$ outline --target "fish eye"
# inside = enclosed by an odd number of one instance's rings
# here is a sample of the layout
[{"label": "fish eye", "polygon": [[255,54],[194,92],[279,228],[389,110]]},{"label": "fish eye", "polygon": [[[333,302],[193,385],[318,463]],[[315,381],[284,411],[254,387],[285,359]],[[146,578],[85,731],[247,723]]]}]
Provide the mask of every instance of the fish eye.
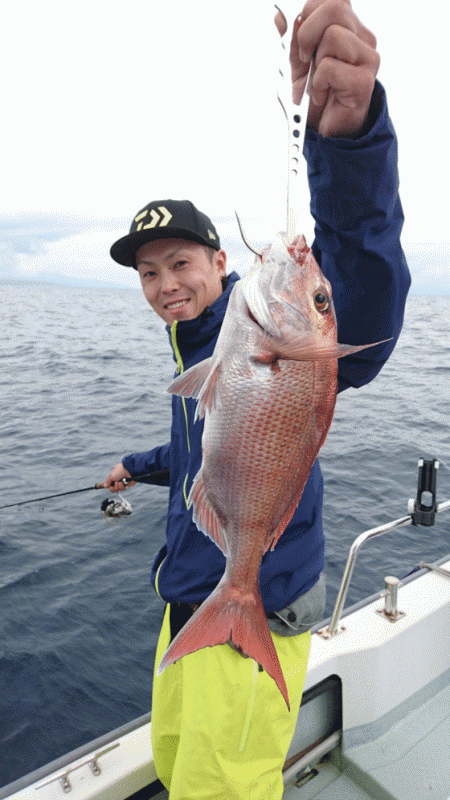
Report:
[{"label": "fish eye", "polygon": [[331,305],[330,298],[327,292],[319,289],[314,296],[314,302],[316,307],[318,311],[323,312],[328,311]]}]

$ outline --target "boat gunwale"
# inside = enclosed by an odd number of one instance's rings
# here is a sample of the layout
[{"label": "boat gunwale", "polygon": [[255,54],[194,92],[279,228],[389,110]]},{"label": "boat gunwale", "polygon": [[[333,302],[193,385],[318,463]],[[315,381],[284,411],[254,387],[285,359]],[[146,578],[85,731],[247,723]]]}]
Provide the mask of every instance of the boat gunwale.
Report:
[{"label": "boat gunwale", "polygon": [[151,719],[151,712],[148,712],[123,725],[45,764],[35,770],[0,788],[0,800],[2,800],[43,780],[54,773],[61,772],[66,767],[90,754],[94,754],[105,746],[150,723]]}]

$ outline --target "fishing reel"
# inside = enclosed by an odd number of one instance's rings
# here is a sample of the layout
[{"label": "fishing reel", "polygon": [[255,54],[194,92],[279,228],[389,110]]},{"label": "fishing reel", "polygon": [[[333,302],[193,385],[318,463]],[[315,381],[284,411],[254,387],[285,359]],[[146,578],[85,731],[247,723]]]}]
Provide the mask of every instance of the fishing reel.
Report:
[{"label": "fishing reel", "polygon": [[117,521],[122,516],[130,515],[132,512],[131,504],[119,494],[118,495],[119,499],[107,498],[101,502],[101,510],[106,520],[110,522]]}]

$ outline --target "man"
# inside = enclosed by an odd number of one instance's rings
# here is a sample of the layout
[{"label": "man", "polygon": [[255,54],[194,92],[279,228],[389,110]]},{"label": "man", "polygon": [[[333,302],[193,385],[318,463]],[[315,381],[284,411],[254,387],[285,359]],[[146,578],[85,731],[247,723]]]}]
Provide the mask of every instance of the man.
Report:
[{"label": "man", "polygon": [[[317,224],[313,252],[332,285],[340,341],[356,344],[391,339],[388,343],[339,360],[339,390],[360,386],[374,378],[392,351],[401,328],[409,277],[399,240],[403,219],[398,193],[396,143],[382,87],[375,80],[379,64],[375,39],[343,0],[309,0],[302,10],[291,52],[294,100],[300,100],[312,54],[316,55],[305,149],[311,190],[311,208]],[[323,577],[324,543],[321,517],[323,484],[317,461],[306,484],[298,510],[272,553],[265,554],[260,571],[261,594],[292,704],[290,713],[271,677],[225,644],[187,655],[154,679],[152,709],[152,742],[157,774],[170,790],[171,800],[244,800],[280,800],[283,791],[281,769],[292,737],[304,683],[310,640],[309,627],[322,616],[324,601]],[[110,253],[117,262],[138,270],[146,300],[166,323],[179,373],[212,354],[233,285],[239,279],[236,273],[226,276],[226,257],[212,221],[187,201],[164,200],[152,202],[135,216],[129,234],[114,244]],[[166,543],[153,562],[152,583],[167,605],[156,657],[157,667],[170,641],[219,581],[224,569],[224,556],[215,544],[195,528],[186,499],[201,462],[202,421],[194,422],[195,402],[174,395],[171,442],[146,452],[129,455],[111,471],[104,485],[114,492],[124,489],[123,479],[167,469],[169,476],[147,481],[170,486]]]}]

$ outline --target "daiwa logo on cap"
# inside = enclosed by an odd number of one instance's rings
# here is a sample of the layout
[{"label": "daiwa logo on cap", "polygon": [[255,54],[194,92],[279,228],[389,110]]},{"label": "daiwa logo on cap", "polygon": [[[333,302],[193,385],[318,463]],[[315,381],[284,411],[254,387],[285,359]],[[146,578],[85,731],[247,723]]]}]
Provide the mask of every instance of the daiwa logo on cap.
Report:
[{"label": "daiwa logo on cap", "polygon": [[[164,227],[169,223],[173,216],[165,206],[158,206],[157,209],[147,209],[135,217],[135,221],[137,224],[136,231],[158,227]],[[144,224],[143,220],[150,214],[150,222]]]}]

